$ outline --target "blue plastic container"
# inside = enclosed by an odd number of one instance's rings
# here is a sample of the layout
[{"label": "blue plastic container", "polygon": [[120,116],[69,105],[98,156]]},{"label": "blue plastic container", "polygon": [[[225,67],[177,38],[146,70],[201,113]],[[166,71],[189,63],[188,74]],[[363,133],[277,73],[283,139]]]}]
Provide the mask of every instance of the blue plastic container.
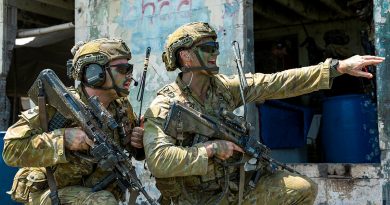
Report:
[{"label": "blue plastic container", "polygon": [[[11,188],[14,176],[19,168],[10,167],[5,164],[2,157],[1,156],[0,165],[0,174],[1,178],[0,183],[0,204],[3,205],[13,205],[20,204],[15,202],[14,202],[6,192],[7,191],[11,190]],[[6,132],[0,131],[0,150],[2,153],[4,144],[3,140],[5,133]]]},{"label": "blue plastic container", "polygon": [[338,163],[380,163],[380,153],[378,136],[377,117],[377,111],[376,106],[367,95],[344,95],[326,99],[323,103],[323,112],[321,134],[322,132],[322,145],[324,153],[325,162]]},{"label": "blue plastic container", "polygon": [[262,143],[272,149],[291,148],[300,148],[306,144],[306,139],[307,135],[313,115],[313,111],[306,107],[293,105],[279,100],[270,100],[259,106],[260,116],[260,126]]}]

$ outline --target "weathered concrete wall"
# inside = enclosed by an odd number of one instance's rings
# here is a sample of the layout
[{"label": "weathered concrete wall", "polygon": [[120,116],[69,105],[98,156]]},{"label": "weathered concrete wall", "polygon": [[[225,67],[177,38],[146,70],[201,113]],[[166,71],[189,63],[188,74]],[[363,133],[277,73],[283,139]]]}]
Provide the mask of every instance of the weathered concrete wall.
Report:
[{"label": "weathered concrete wall", "polygon": [[390,86],[390,2],[387,0],[374,0],[374,17],[376,41],[375,40],[376,54],[380,56],[386,57],[385,62],[377,67],[377,89],[378,97],[377,95],[378,107],[378,126],[380,142],[382,171],[383,177],[382,191],[383,204],[390,204],[390,184],[389,180],[390,166],[390,151],[389,153],[390,145],[390,94],[389,90]]},{"label": "weathered concrete wall", "polygon": [[17,10],[15,7],[11,7],[7,5],[5,0],[0,0],[0,45],[2,53],[0,56],[0,118],[0,130],[7,130],[9,122],[10,112],[11,110],[10,103],[6,95],[6,80],[8,72],[9,71],[12,58],[12,54],[15,43],[17,24],[16,25],[17,14]]},{"label": "weathered concrete wall", "polygon": [[382,205],[382,182],[383,182],[380,165],[362,164],[296,164],[291,166],[293,167],[299,172],[313,179],[318,185],[318,194],[314,204],[325,205]]},{"label": "weathered concrete wall", "polygon": [[[165,41],[168,35],[181,25],[194,21],[204,21],[209,22],[217,31],[221,48],[221,54],[218,59],[218,64],[221,68],[221,72],[229,74],[236,71],[231,69],[234,68],[233,53],[230,45],[233,40],[238,40],[243,48],[243,34],[246,29],[243,22],[243,11],[242,2],[235,0],[217,0],[213,1],[199,0],[195,1],[191,0],[165,0],[161,1],[153,0],[93,0],[89,1],[76,1],[76,41],[92,39],[100,37],[118,37],[124,39],[129,45],[134,57],[132,60],[136,67],[135,72],[135,79],[139,79],[142,73],[143,62],[145,55],[146,47],[151,46],[151,53],[148,73],[146,83],[146,89],[144,106],[143,111],[155,96],[156,91],[164,85],[173,81],[176,76],[176,72],[167,73],[161,59],[161,55]],[[139,103],[135,103],[136,88],[132,90],[130,98],[133,103],[136,111]]]}]

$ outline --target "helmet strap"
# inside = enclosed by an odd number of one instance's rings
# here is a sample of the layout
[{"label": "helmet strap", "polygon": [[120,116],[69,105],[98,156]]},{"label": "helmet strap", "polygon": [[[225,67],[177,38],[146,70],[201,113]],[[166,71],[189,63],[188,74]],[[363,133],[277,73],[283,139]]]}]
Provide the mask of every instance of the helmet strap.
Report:
[{"label": "helmet strap", "polygon": [[109,87],[97,86],[92,86],[87,84],[83,82],[81,83],[86,87],[90,87],[96,89],[103,90],[107,90],[114,89],[119,97],[120,95],[121,97],[120,93],[127,94],[129,94],[129,91],[125,89],[119,88],[116,84],[113,77],[111,70],[108,66],[105,66],[105,69],[108,70],[109,75],[112,81],[112,83],[113,85]]},{"label": "helmet strap", "polygon": [[199,51],[200,50],[196,49],[193,48],[192,50],[195,54],[197,58],[200,63],[201,67],[206,67],[205,63],[204,62],[200,56]]},{"label": "helmet strap", "polygon": [[130,92],[126,89],[123,89],[118,87],[115,82],[110,68],[109,67],[105,68],[107,69],[112,81],[113,85],[111,89],[113,88],[117,93],[119,97],[120,95],[121,97],[120,93],[128,95],[129,93]]},{"label": "helmet strap", "polygon": [[217,66],[211,67],[207,67],[200,56],[199,51],[198,49],[193,49],[195,48],[191,49],[195,54],[197,59],[201,66],[195,67],[184,67],[180,68],[182,72],[189,72],[201,70],[205,70],[213,72],[219,72],[219,67]]},{"label": "helmet strap", "polygon": [[85,87],[90,87],[91,88],[103,90],[107,90],[114,89],[114,86],[109,87],[97,86],[92,86],[87,84],[83,82],[82,81],[82,85]]}]

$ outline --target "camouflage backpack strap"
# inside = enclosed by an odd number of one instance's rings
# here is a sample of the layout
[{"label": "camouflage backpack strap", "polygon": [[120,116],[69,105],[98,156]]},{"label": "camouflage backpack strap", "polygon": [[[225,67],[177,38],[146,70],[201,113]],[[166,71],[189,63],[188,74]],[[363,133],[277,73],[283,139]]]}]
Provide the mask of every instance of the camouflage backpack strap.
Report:
[{"label": "camouflage backpack strap", "polygon": [[115,118],[118,124],[119,124],[118,129],[118,133],[122,144],[127,144],[126,140],[126,136],[130,134],[132,130],[135,125],[135,115],[130,104],[126,98],[120,98],[115,100],[115,104],[116,104],[115,108],[116,114]]},{"label": "camouflage backpack strap", "polygon": [[136,148],[132,146],[130,146],[130,138],[126,136],[131,135],[133,128],[137,126],[136,121],[137,118],[129,101],[127,97],[121,97],[123,98],[116,99],[115,102],[116,120],[119,125],[117,130],[118,132],[119,137],[118,141],[120,141],[122,145],[126,147],[126,148],[133,157],[137,160],[144,160],[145,156],[144,149],[142,148]]},{"label": "camouflage backpack strap", "polygon": [[130,123],[132,128],[133,126],[134,128],[136,120],[137,116],[134,111],[132,106],[129,101],[127,97],[123,97],[115,100],[117,105],[121,110],[122,113],[125,113],[129,121],[129,125]]}]

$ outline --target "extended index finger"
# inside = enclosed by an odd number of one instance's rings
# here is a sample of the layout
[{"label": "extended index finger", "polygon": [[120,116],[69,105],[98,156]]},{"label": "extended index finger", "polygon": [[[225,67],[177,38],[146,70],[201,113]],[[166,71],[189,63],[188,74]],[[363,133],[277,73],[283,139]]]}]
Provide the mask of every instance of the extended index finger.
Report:
[{"label": "extended index finger", "polygon": [[369,59],[371,60],[366,59],[363,64],[363,67],[370,65],[376,65],[384,61],[382,60],[384,59]]},{"label": "extended index finger", "polygon": [[90,147],[94,147],[94,143],[93,140],[89,139],[91,138],[85,137],[85,143],[89,145]]},{"label": "extended index finger", "polygon": [[238,151],[242,153],[245,153],[243,149],[237,145],[233,143],[233,149],[236,151]]},{"label": "extended index finger", "polygon": [[386,59],[383,57],[369,55],[365,55],[361,57],[363,57],[363,59],[368,60],[382,60],[382,61]]}]

